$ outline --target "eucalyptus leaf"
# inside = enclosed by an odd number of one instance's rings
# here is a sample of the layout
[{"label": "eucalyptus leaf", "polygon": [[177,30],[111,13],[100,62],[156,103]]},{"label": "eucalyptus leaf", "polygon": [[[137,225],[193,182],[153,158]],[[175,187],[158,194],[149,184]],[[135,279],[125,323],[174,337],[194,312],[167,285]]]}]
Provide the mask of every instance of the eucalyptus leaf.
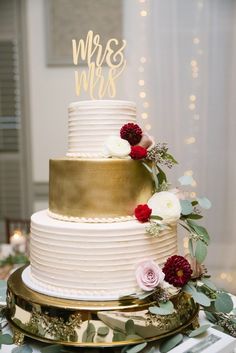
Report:
[{"label": "eucalyptus leaf", "polygon": [[215,323],[217,320],[213,314],[208,311],[205,310],[205,313],[206,317],[210,322]]},{"label": "eucalyptus leaf", "polygon": [[32,353],[33,351],[33,350],[30,346],[25,344],[26,345],[23,345],[18,347],[12,348],[14,349],[10,352],[13,353]]},{"label": "eucalyptus leaf", "polygon": [[82,342],[91,342],[89,343],[93,342],[93,339],[95,335],[96,331],[95,326],[94,327],[93,323],[89,322],[88,323],[87,327],[82,336]]},{"label": "eucalyptus leaf", "polygon": [[0,335],[0,344],[10,345],[13,344],[13,339],[11,335],[7,334],[4,334]]},{"label": "eucalyptus leaf", "polygon": [[235,307],[232,311],[232,314],[236,315],[236,309]]},{"label": "eucalyptus leaf", "polygon": [[98,328],[97,333],[99,336],[103,336],[103,337],[107,336],[109,332],[109,328],[107,326],[103,326]]},{"label": "eucalyptus leaf", "polygon": [[164,303],[159,303],[159,306],[149,307],[149,311],[153,314],[158,315],[168,315],[173,313],[174,311],[174,307],[172,302],[170,301],[168,301]]},{"label": "eucalyptus leaf", "polygon": [[194,295],[197,291],[194,285],[193,285],[189,283],[183,286],[185,287],[182,288],[183,292],[185,292],[193,296],[193,293]]},{"label": "eucalyptus leaf", "polygon": [[192,184],[194,181],[193,177],[188,175],[183,175],[185,176],[181,176],[178,180],[179,181],[181,185],[185,186],[188,185],[192,185]]},{"label": "eucalyptus leaf", "polygon": [[126,340],[140,340],[144,338],[136,334],[131,334],[126,336]]},{"label": "eucalyptus leaf", "polygon": [[145,343],[142,343],[127,349],[126,352],[127,353],[137,353],[141,351],[146,347],[147,343],[148,342],[143,342]]},{"label": "eucalyptus leaf", "polygon": [[125,323],[125,330],[128,336],[129,335],[135,334],[135,328],[134,321],[131,319],[129,320]]},{"label": "eucalyptus leaf", "polygon": [[218,325],[213,325],[212,328],[217,330],[221,332],[225,332],[224,328]]},{"label": "eucalyptus leaf", "polygon": [[179,344],[183,341],[183,336],[182,334],[178,334],[166,340],[162,343],[161,342],[160,349],[159,347],[161,353],[166,353],[168,352]]},{"label": "eucalyptus leaf", "polygon": [[203,293],[196,291],[196,292],[192,294],[192,296],[195,302],[205,307],[209,307],[211,304],[211,302],[209,298]]},{"label": "eucalyptus leaf", "polygon": [[113,342],[124,341],[126,340],[126,336],[125,333],[118,331],[114,331],[113,334]]},{"label": "eucalyptus leaf", "polygon": [[207,248],[206,244],[199,239],[200,240],[197,240],[195,251],[195,257],[198,263],[201,264],[205,259],[207,255]]},{"label": "eucalyptus leaf", "polygon": [[152,290],[154,291],[140,293],[138,296],[139,299],[141,300],[146,298],[155,293],[156,290]]},{"label": "eucalyptus leaf", "polygon": [[208,246],[210,239],[210,238],[208,233],[206,229],[206,228],[203,227],[198,225],[197,223],[192,220],[188,220],[187,218],[187,223],[193,231],[195,231],[197,235],[203,236],[202,237],[204,241],[205,241]]},{"label": "eucalyptus leaf", "polygon": [[233,302],[231,296],[226,293],[223,292],[218,294],[216,299],[214,303],[215,308],[217,312],[228,313],[230,313],[233,309]]},{"label": "eucalyptus leaf", "polygon": [[180,200],[181,209],[181,213],[184,215],[188,215],[192,213],[193,211],[193,207],[190,201],[186,200]]},{"label": "eucalyptus leaf", "polygon": [[194,252],[193,243],[192,239],[189,239],[188,243],[188,247],[191,257],[194,257]]},{"label": "eucalyptus leaf", "polygon": [[197,198],[197,199],[199,206],[205,209],[210,209],[212,205],[211,204],[210,200],[205,197],[201,197],[203,198]]},{"label": "eucalyptus leaf", "polygon": [[43,353],[56,353],[60,352],[60,351],[63,346],[59,345],[51,345],[44,347],[40,349],[40,352]]},{"label": "eucalyptus leaf", "polygon": [[210,324],[207,324],[203,325],[190,332],[189,337],[191,338],[196,337],[206,332],[207,330],[211,325]]},{"label": "eucalyptus leaf", "polygon": [[212,282],[207,278],[202,277],[201,279],[201,283],[202,282],[208,287],[214,291],[218,290],[217,289],[214,283]]},{"label": "eucalyptus leaf", "polygon": [[159,174],[158,172],[157,176],[160,186],[163,182],[167,182],[167,178],[166,175],[162,169],[158,166],[157,167]]}]

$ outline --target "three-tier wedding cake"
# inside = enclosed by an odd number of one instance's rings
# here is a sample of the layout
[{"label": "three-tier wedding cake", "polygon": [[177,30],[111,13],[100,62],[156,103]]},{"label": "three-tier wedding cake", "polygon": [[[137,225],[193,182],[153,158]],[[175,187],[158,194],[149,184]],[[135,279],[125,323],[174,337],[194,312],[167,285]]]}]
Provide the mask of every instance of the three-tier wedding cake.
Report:
[{"label": "three-tier wedding cake", "polygon": [[130,123],[136,125],[136,106],[134,102],[114,100],[92,100],[72,103],[69,107],[68,151],[66,157],[50,160],[49,203],[49,210],[40,211],[32,215],[30,255],[31,265],[23,272],[23,281],[31,288],[41,293],[58,297],[82,300],[111,300],[136,293],[140,290],[135,273],[139,264],[147,260],[153,261],[161,267],[169,257],[177,253],[176,221],[172,220],[165,229],[161,231],[158,237],[151,237],[146,231],[146,223],[137,221],[134,216],[134,211],[138,204],[146,204],[153,194],[154,184],[150,173],[140,160],[114,153],[112,157],[106,150],[106,141],[117,136],[118,141],[116,146],[119,150],[120,134],[120,128]]}]

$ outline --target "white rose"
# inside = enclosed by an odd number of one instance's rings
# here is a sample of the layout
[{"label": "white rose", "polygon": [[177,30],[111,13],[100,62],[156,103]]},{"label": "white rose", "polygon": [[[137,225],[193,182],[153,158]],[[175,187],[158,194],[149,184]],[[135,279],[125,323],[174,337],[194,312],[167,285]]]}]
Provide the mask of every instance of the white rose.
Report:
[{"label": "white rose", "polygon": [[115,136],[109,136],[106,140],[104,146],[104,155],[108,157],[112,157],[123,158],[128,157],[131,151],[131,147],[128,141],[120,138],[121,137]]},{"label": "white rose", "polygon": [[167,221],[176,220],[180,218],[181,210],[181,206],[178,197],[174,194],[170,192],[164,191],[162,192],[156,193],[149,199],[147,204],[152,210],[152,214],[161,217],[165,221]]}]

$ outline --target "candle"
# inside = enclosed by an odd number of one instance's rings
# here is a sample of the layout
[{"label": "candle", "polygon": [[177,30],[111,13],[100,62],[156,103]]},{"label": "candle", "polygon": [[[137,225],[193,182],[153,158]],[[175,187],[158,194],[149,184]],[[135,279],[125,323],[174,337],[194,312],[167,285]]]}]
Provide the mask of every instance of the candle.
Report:
[{"label": "candle", "polygon": [[24,235],[19,231],[14,231],[14,233],[10,238],[10,243],[14,251],[19,252],[24,252],[25,250],[26,243],[26,239]]}]

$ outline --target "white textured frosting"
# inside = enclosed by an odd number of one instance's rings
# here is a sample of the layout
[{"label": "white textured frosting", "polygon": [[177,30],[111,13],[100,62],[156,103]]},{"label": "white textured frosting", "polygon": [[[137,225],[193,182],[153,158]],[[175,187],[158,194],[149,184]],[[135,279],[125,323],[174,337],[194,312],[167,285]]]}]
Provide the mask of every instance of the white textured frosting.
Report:
[{"label": "white textured frosting", "polygon": [[146,225],[135,220],[117,223],[75,223],[56,220],[49,217],[46,210],[35,213],[32,217],[31,222],[31,277],[41,292],[63,297],[91,300],[117,299],[121,296],[130,294],[138,291],[135,275],[136,266],[142,261],[150,259],[161,265],[165,262],[168,257],[177,253],[177,247],[176,226],[174,225],[171,230],[164,230],[160,236],[154,238],[145,232]]},{"label": "white textured frosting", "polygon": [[92,100],[88,101],[83,101],[70,103],[68,113],[69,117],[68,124],[68,149],[67,156],[72,157],[94,158],[103,157],[103,148],[105,140],[111,135],[115,135],[119,136],[119,131],[123,125],[129,122],[136,122],[136,107],[135,103],[127,101],[111,100]]}]

